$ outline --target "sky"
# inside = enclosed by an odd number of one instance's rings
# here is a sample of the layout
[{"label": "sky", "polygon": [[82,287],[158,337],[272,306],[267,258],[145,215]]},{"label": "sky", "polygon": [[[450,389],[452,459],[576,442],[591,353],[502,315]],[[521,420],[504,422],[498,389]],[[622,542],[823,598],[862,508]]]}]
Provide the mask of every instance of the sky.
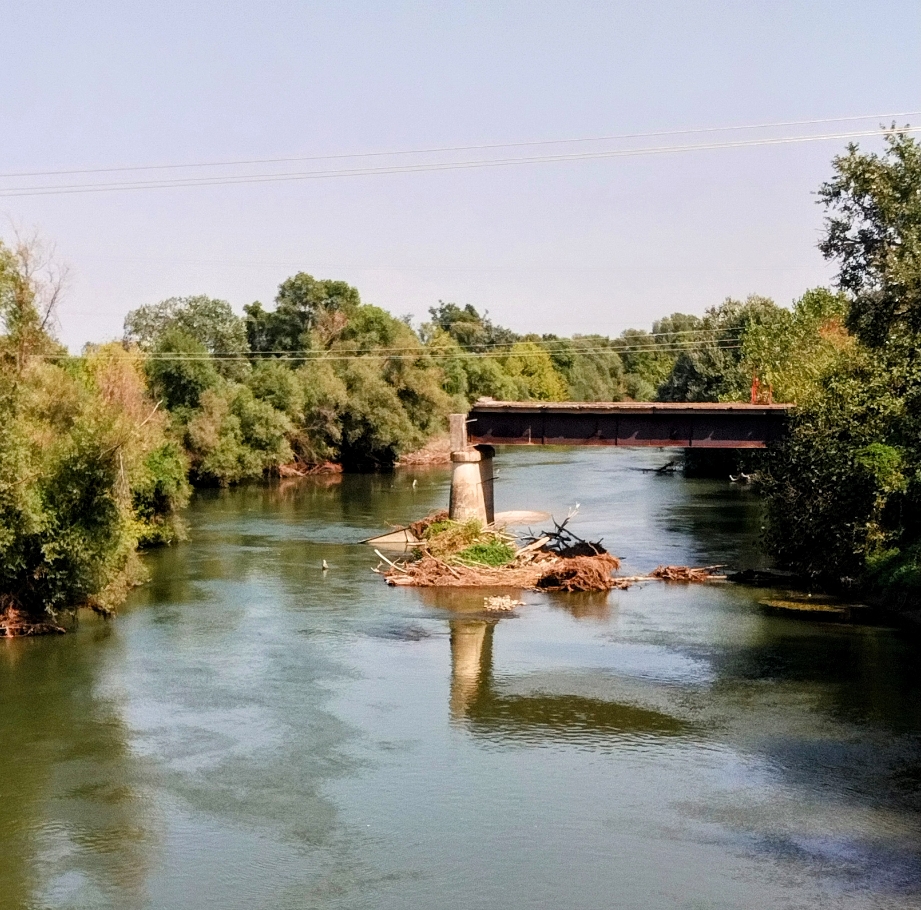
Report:
[{"label": "sky", "polygon": [[[14,3],[6,0],[0,34],[0,175],[0,190],[0,238],[39,229],[69,268],[69,284],[59,315],[61,339],[75,352],[86,342],[119,338],[127,311],[172,296],[204,294],[228,300],[238,310],[255,299],[271,305],[280,281],[299,271],[354,283],[365,301],[421,322],[440,300],[472,305],[519,332],[616,334],[675,311],[700,313],[729,296],[766,295],[787,306],[807,288],[832,282],[835,270],[817,251],[823,216],[814,194],[848,139],[402,173],[93,192],[8,195],[26,187],[312,171],[579,153],[832,133],[879,127],[879,115],[921,111],[921,4],[916,1],[672,2],[307,3],[301,2]],[[36,176],[36,172],[338,155],[638,134],[865,115],[867,121],[445,153],[203,168]],[[860,148],[879,149],[882,141],[869,136]],[[919,114],[898,121],[921,126]]]}]

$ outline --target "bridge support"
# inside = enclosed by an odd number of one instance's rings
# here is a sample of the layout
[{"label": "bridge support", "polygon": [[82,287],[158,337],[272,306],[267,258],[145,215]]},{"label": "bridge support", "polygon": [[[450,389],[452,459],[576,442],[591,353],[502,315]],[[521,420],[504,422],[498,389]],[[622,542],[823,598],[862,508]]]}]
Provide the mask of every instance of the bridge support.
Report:
[{"label": "bridge support", "polygon": [[493,469],[494,447],[487,445],[469,446],[465,414],[451,414],[450,420],[452,476],[449,511],[450,518],[459,521],[477,519],[486,524],[494,522],[494,474]]}]

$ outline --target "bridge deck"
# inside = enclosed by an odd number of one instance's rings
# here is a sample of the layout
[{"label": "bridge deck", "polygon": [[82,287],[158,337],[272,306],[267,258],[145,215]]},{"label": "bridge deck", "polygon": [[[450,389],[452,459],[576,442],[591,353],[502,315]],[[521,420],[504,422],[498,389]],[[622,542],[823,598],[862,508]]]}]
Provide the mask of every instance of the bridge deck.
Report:
[{"label": "bridge deck", "polygon": [[787,413],[793,406],[732,403],[664,403],[618,402],[613,403],[549,402],[509,402],[480,399],[468,414],[468,436],[472,444],[515,445],[596,445],[698,448],[761,448],[783,435]]}]

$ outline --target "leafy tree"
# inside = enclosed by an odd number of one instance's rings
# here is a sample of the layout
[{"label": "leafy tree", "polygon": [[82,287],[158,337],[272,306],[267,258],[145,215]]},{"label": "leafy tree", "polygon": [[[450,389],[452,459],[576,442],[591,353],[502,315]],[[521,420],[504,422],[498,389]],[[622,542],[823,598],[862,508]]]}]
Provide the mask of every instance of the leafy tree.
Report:
[{"label": "leafy tree", "polygon": [[341,435],[339,455],[343,465],[353,469],[366,469],[392,465],[397,459],[400,453],[420,446],[426,436],[412,421],[395,387],[387,382],[376,359],[365,357],[344,362],[337,371],[346,388],[347,403],[340,414]]},{"label": "leafy tree", "polygon": [[31,357],[63,353],[63,349],[55,343],[52,334],[57,304],[66,282],[67,271],[55,264],[53,248],[37,235],[25,238],[16,235],[12,247],[0,242],[0,316],[4,329],[2,355],[17,372],[24,371]]},{"label": "leafy tree", "polygon": [[[917,355],[921,337],[918,276],[921,185],[919,145],[901,134],[891,134],[885,155],[862,154],[853,146],[833,163],[837,175],[819,191],[829,213],[821,251],[839,262],[839,286],[848,300],[822,292],[807,293],[773,340],[752,334],[750,343],[778,369],[793,374],[798,404],[786,438],[771,453],[764,481],[768,504],[768,540],[781,560],[822,581],[868,583],[901,595],[921,593],[921,364]],[[853,339],[842,332],[842,319],[857,335]],[[796,349],[787,357],[782,349],[789,344]]]},{"label": "leafy tree", "polygon": [[653,400],[656,395],[656,389],[667,381],[674,367],[681,348],[695,345],[703,334],[703,321],[698,317],[680,313],[673,314],[653,323],[652,332],[628,328],[611,344],[621,357],[625,378],[625,392],[632,400]]},{"label": "leafy tree", "polygon": [[916,334],[921,332],[921,144],[905,133],[894,130],[886,137],[887,147],[883,155],[861,152],[856,144],[849,145],[847,153],[834,159],[835,176],[820,187],[819,196],[828,213],[825,235],[819,246],[826,258],[836,260],[839,266],[838,285],[850,298],[848,326],[865,343],[872,346],[882,346],[893,331],[901,330]]},{"label": "leafy tree", "polygon": [[342,428],[340,416],[346,409],[348,402],[348,390],[344,381],[336,372],[333,360],[310,360],[300,366],[294,374],[300,388],[303,402],[303,411],[295,422],[295,431],[291,438],[291,445],[296,455],[304,462],[314,464],[338,458],[342,441]]},{"label": "leafy tree", "polygon": [[519,393],[516,397],[523,399],[532,399],[554,401],[566,400],[567,394],[567,386],[565,380],[555,368],[547,350],[534,341],[521,341],[514,344],[504,363],[505,370],[518,386]]},{"label": "leafy tree", "polygon": [[902,340],[874,349],[860,348],[843,351],[810,396],[794,412],[787,437],[771,453],[763,481],[768,503],[768,542],[781,561],[826,583],[857,582],[877,573],[883,581],[899,577],[921,589],[921,436],[921,368]]},{"label": "leafy tree", "polygon": [[488,317],[487,312],[482,315],[469,303],[462,308],[455,304],[439,301],[439,307],[430,308],[431,322],[426,328],[426,339],[437,329],[447,333],[465,350],[470,351],[484,352],[510,346],[521,337],[508,329],[494,324]]},{"label": "leafy tree", "polygon": [[195,475],[200,482],[225,486],[247,480],[259,479],[268,471],[292,460],[293,456],[288,439],[294,429],[287,417],[266,401],[257,399],[249,388],[238,384],[226,383],[203,393],[200,408],[189,421],[186,436]]},{"label": "leafy tree", "polygon": [[109,611],[123,598],[129,585],[140,579],[142,571],[135,554],[138,543],[174,539],[180,530],[174,516],[188,495],[184,475],[157,462],[156,453],[168,449],[167,417],[146,394],[145,378],[138,353],[113,345],[91,350],[83,360],[32,356],[38,351],[61,353],[48,334],[49,313],[42,314],[37,301],[47,301],[55,295],[28,266],[29,261],[3,247],[5,294],[14,283],[15,307],[4,309],[0,351],[11,355],[0,372],[0,581],[0,620],[7,625],[38,621],[84,604]]},{"label": "leafy tree", "polygon": [[845,328],[848,305],[842,293],[835,294],[824,288],[809,290],[793,306],[792,310],[779,309],[770,321],[752,323],[741,338],[741,354],[745,374],[755,376],[772,391],[773,400],[779,402],[796,402],[805,400],[837,362],[842,354],[854,350],[854,339]]},{"label": "leafy tree", "polygon": [[246,328],[251,350],[257,353],[276,354],[291,354],[325,345],[336,339],[361,304],[359,293],[355,288],[342,281],[318,280],[303,271],[280,284],[274,311],[267,311],[257,302],[246,307]]},{"label": "leafy tree", "polygon": [[216,367],[204,345],[180,328],[173,326],[166,329],[159,338],[146,363],[146,369],[153,394],[162,399],[169,410],[174,412],[197,408],[204,392],[216,386],[220,380]]},{"label": "leafy tree", "polygon": [[786,319],[785,312],[771,300],[757,295],[751,295],[743,302],[728,298],[720,306],[709,309],[701,322],[701,338],[679,353],[669,376],[659,387],[658,398],[664,401],[722,401],[745,400],[749,397],[752,380],[751,365],[744,358],[742,340],[757,325],[767,325],[772,327]]},{"label": "leafy tree", "polygon": [[567,385],[566,399],[576,401],[618,401],[624,397],[624,371],[622,362],[610,339],[599,335],[575,336],[571,339],[561,339],[551,335],[545,335],[542,340],[547,347],[554,367],[564,379]]},{"label": "leafy tree", "polygon": [[245,321],[235,314],[228,302],[203,295],[170,298],[159,303],[140,307],[127,315],[124,325],[125,342],[138,344],[143,350],[154,351],[160,349],[167,338],[175,337],[178,332],[193,339],[214,357],[214,366],[219,373],[227,378],[240,379],[246,374],[248,366],[245,359],[249,353]]}]

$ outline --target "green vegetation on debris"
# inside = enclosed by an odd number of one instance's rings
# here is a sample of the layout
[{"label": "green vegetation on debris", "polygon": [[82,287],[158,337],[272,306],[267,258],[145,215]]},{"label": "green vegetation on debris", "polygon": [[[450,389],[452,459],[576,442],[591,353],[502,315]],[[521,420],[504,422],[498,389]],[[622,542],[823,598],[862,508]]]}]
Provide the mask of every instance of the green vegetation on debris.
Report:
[{"label": "green vegetation on debris", "polygon": [[514,559],[516,552],[512,539],[500,531],[486,526],[476,519],[461,521],[444,519],[433,522],[427,526],[422,535],[423,543],[419,551],[443,560],[496,567],[506,565]]}]

